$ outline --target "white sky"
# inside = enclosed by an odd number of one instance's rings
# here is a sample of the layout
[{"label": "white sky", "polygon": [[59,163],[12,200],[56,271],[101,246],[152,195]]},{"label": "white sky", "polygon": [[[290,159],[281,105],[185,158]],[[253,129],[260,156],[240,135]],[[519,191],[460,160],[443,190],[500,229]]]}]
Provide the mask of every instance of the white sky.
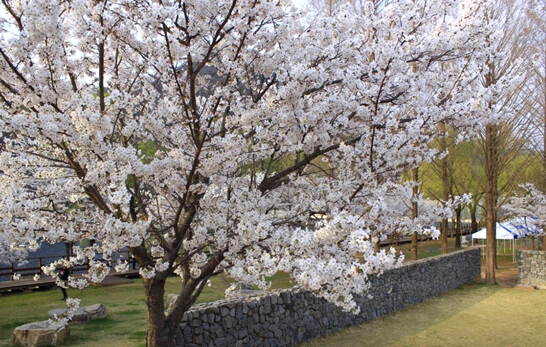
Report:
[{"label": "white sky", "polygon": [[307,0],[292,0],[292,1],[296,7],[298,7],[300,9],[302,8],[304,4]]}]

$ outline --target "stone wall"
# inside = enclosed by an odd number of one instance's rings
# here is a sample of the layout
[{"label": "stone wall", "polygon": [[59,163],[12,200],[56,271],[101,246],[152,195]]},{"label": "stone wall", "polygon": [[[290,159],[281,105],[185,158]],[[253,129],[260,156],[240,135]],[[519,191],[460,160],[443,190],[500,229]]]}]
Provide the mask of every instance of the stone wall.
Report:
[{"label": "stone wall", "polygon": [[518,278],[520,284],[539,286],[546,286],[546,251],[520,250],[518,257]]},{"label": "stone wall", "polygon": [[354,315],[344,312],[338,307],[301,289],[279,290],[260,295],[247,297],[237,300],[222,300],[216,302],[196,305],[186,312],[176,337],[176,346],[289,346],[315,337],[332,333],[340,330],[396,311],[453,289],[476,278],[480,273],[480,251],[477,247],[405,264],[399,268],[388,271],[378,277],[373,278],[369,296],[360,297],[357,302],[361,308],[360,315]]}]

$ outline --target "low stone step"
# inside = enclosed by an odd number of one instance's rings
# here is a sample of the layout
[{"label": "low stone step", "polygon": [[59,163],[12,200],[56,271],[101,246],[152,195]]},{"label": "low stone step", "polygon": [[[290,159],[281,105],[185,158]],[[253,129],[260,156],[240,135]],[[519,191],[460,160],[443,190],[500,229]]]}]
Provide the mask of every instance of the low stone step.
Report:
[{"label": "low stone step", "polygon": [[[101,303],[88,306],[79,307],[75,312],[72,319],[71,319],[70,323],[77,323],[86,322],[90,320],[98,319],[102,319],[106,317],[107,313],[106,308]],[[65,316],[68,308],[60,308],[48,311],[48,314],[51,319],[54,319]]]},{"label": "low stone step", "polygon": [[35,322],[26,324],[15,328],[11,337],[11,343],[16,346],[34,347],[45,346],[56,346],[64,343],[70,335],[70,328],[67,323],[57,322],[48,320],[48,321]]}]

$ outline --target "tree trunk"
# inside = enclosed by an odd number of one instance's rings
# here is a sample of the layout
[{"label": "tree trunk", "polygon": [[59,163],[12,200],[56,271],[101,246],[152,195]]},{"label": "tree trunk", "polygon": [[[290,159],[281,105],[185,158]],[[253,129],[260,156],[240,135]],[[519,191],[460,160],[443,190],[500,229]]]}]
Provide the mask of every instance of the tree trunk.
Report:
[{"label": "tree trunk", "polygon": [[378,240],[378,241],[374,243],[374,252],[375,254],[379,253],[381,245],[381,241]]},{"label": "tree trunk", "polygon": [[[545,78],[543,88],[544,94],[543,113],[544,111],[543,120],[543,152],[542,157],[543,163],[543,180],[542,185],[543,183],[542,190],[544,192],[546,192],[546,80]],[[546,57],[545,59],[545,66],[546,64]]]},{"label": "tree trunk", "polygon": [[442,246],[442,253],[445,254],[448,252],[448,241],[447,243],[448,237],[448,220],[445,218],[441,220],[441,227],[440,227]]},{"label": "tree trunk", "polygon": [[471,203],[470,207],[471,225],[471,233],[476,233],[478,230],[478,224],[476,214],[477,214],[477,210],[478,202],[477,202],[474,204]]},{"label": "tree trunk", "polygon": [[173,347],[175,343],[175,333],[174,329],[170,329],[166,321],[164,311],[164,292],[165,278],[154,278],[150,279],[144,279],[145,294],[147,309],[147,326],[146,347]]},{"label": "tree trunk", "polygon": [[412,256],[412,260],[417,260],[418,258],[418,236],[417,232],[414,232],[412,235],[412,246],[411,250]]},{"label": "tree trunk", "polygon": [[68,260],[73,254],[73,242],[64,242],[66,254],[66,259]]},{"label": "tree trunk", "polygon": [[[447,202],[449,198],[448,166],[447,157],[447,153],[441,160],[441,176],[443,197],[443,201]],[[448,224],[447,219],[442,219],[441,224],[442,253],[446,254],[448,251],[447,238],[448,240]],[[447,150],[446,135],[446,125],[444,121],[439,124],[440,130],[439,143],[441,152],[445,152]]]},{"label": "tree trunk", "polygon": [[[544,100],[543,107],[544,115],[543,119],[544,127],[543,138],[544,144],[543,142],[544,147],[542,147],[542,169],[543,167],[542,176],[542,192],[546,194],[546,80],[545,78],[543,87],[544,95]],[[543,236],[539,236],[539,244],[542,243],[542,250],[546,252],[546,236],[542,235]],[[546,233],[546,230],[543,229],[543,232]]]},{"label": "tree trunk", "polygon": [[457,206],[455,210],[456,214],[455,233],[455,248],[460,250],[461,246],[461,214],[462,210],[461,206]]},{"label": "tree trunk", "polygon": [[488,210],[486,214],[486,277],[485,282],[488,284],[495,284],[496,282],[495,276],[496,262],[496,214],[492,211]]},{"label": "tree trunk", "polygon": [[497,184],[499,167],[498,166],[499,157],[498,148],[498,140],[497,125],[487,125],[485,130],[486,134],[485,151],[485,165],[486,179],[485,192],[486,224],[486,277],[485,281],[488,285],[496,283],[495,275],[496,261],[496,231],[497,209]]},{"label": "tree trunk", "polygon": [[[414,219],[418,217],[418,205],[417,201],[413,201],[417,198],[418,192],[418,186],[416,185],[415,184],[412,190],[412,218]],[[416,231],[412,235],[412,246],[411,250],[412,254],[412,259],[417,261],[418,257],[418,236]],[[418,168],[414,168],[412,171],[413,175],[413,182],[417,182],[419,178],[418,173]]]}]

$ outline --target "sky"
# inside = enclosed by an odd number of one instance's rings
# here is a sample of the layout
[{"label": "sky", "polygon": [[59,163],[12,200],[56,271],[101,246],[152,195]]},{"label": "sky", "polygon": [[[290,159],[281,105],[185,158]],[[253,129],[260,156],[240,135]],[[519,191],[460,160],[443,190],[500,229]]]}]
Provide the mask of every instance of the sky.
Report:
[{"label": "sky", "polygon": [[292,1],[296,6],[297,7],[301,9],[302,8],[304,4],[307,0],[292,0]]}]

